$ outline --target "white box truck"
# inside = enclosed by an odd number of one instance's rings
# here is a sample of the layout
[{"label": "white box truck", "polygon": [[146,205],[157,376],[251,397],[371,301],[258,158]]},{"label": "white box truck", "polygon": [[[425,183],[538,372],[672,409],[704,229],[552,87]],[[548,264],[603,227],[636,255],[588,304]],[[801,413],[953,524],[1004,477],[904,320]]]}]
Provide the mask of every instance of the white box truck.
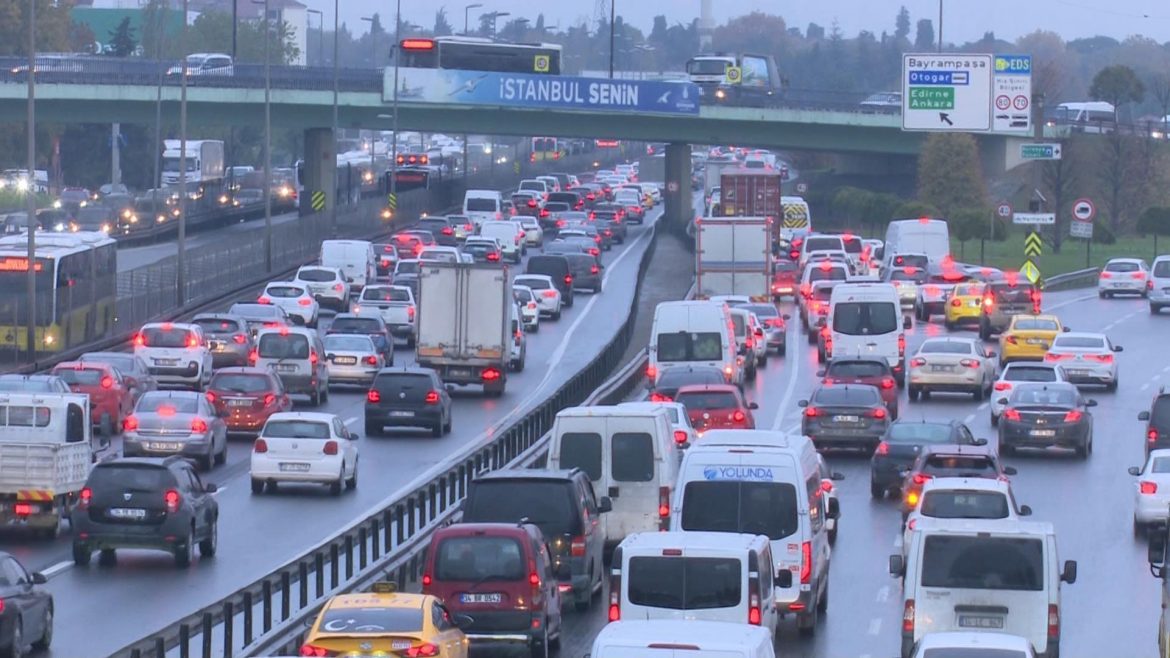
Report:
[{"label": "white box truck", "polygon": [[512,344],[511,320],[513,299],[507,268],[485,263],[446,263],[429,261],[421,264],[419,278],[416,359],[419,367],[436,369],[443,381],[463,385],[482,385],[486,395],[499,396],[504,392]]},{"label": "white box truck", "polygon": [[696,297],[703,300],[717,295],[745,295],[756,301],[765,302],[771,300],[772,264],[772,219],[764,217],[703,217],[697,221],[696,246]]},{"label": "white box truck", "polygon": [[[187,140],[186,145],[186,173],[185,178],[187,184],[204,183],[222,180],[225,176],[224,142],[220,140]],[[182,147],[182,140],[164,140],[162,181],[164,185],[176,185],[180,183]]]},{"label": "white box truck", "polygon": [[46,538],[56,537],[61,519],[68,516],[89,475],[96,447],[92,443],[88,396],[83,394],[37,393],[14,393],[0,394],[0,459],[0,528],[26,528]]}]

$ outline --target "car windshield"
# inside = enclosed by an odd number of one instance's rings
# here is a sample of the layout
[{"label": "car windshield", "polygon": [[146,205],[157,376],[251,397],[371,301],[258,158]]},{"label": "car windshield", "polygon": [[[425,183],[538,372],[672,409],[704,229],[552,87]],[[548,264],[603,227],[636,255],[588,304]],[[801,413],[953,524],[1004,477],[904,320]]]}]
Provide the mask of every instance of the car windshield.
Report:
[{"label": "car windshield", "polygon": [[411,262],[403,261],[396,264],[395,274],[417,274],[420,270],[420,263],[416,261]]},{"label": "car windshield", "polygon": [[109,365],[118,369],[123,374],[133,373],[137,369],[135,365],[136,358],[131,354],[122,354],[100,353],[98,354],[88,354],[81,357],[80,361],[84,363],[99,363]]},{"label": "car windshield", "polygon": [[959,285],[954,288],[953,295],[956,296],[982,296],[984,288],[982,285]]},{"label": "car windshield", "polygon": [[366,287],[363,291],[361,297],[361,301],[384,301],[407,302],[411,301],[411,297],[409,289],[399,287],[395,288],[389,287]]},{"label": "car windshield", "polygon": [[421,605],[411,608],[392,608],[383,606],[363,608],[346,606],[328,608],[321,614],[319,630],[325,633],[350,634],[390,633],[417,634],[423,629],[423,609]]},{"label": "car windshield", "polygon": [[533,300],[534,296],[531,290],[522,288],[513,287],[513,298],[517,301],[525,303]]},{"label": "car windshield", "polygon": [[1045,582],[1045,564],[1043,543],[1040,539],[1028,538],[950,535],[932,535],[926,537],[922,551],[921,586],[952,592],[959,589],[1043,591]]},{"label": "car windshield", "polygon": [[237,321],[231,319],[211,318],[198,318],[191,321],[192,323],[201,328],[205,334],[211,335],[233,333],[239,331],[239,327]]},{"label": "car windshield", "polygon": [[297,273],[297,278],[304,281],[319,282],[325,282],[337,280],[337,274],[333,271],[320,268],[303,268]]},{"label": "car windshield", "polygon": [[474,535],[462,537],[450,537],[440,541],[436,555],[433,578],[439,581],[482,582],[489,581],[515,581],[525,578],[525,563],[520,542],[511,537]]},{"label": "car windshield", "polygon": [[684,368],[674,367],[663,369],[657,380],[656,387],[661,388],[678,388],[685,385],[694,384],[719,384],[724,383],[725,379],[723,372],[716,368]]},{"label": "car windshield", "polygon": [[952,443],[952,429],[949,424],[921,422],[897,422],[890,426],[885,440],[890,443],[937,444]]},{"label": "car windshield", "polygon": [[998,470],[993,460],[985,455],[971,455],[931,454],[925,459],[921,471],[926,474],[942,477],[948,476],[971,477],[993,477],[998,475]]},{"label": "car windshield", "polygon": [[368,352],[374,352],[375,350],[372,340],[366,335],[355,336],[351,335],[338,335],[329,335],[324,338],[324,346],[327,351],[345,351]]},{"label": "car windshield", "polygon": [[262,358],[283,359],[308,359],[310,350],[309,340],[306,336],[299,334],[268,333],[261,336],[258,347],[258,356]]},{"label": "car windshield", "polygon": [[920,348],[918,353],[925,354],[958,354],[969,355],[973,352],[970,344],[965,342],[945,340],[933,340],[924,342]]},{"label": "car windshield", "polygon": [[711,466],[712,479],[687,482],[683,495],[681,527],[687,531],[736,532],[740,533],[763,534],[775,541],[791,535],[799,529],[796,488],[791,484],[779,482],[764,482],[729,479],[723,480],[716,479],[726,472],[731,479],[746,473],[753,475],[764,473],[771,477],[771,470],[765,467]]},{"label": "car windshield", "polygon": [[817,405],[828,406],[871,406],[880,403],[880,395],[875,387],[870,386],[830,387],[826,386],[821,388],[814,394],[812,402]]},{"label": "car windshield", "polygon": [[677,394],[676,401],[682,404],[690,411],[695,410],[718,409],[731,409],[740,407],[734,393],[718,391],[713,392],[703,391],[684,391]]},{"label": "car windshield", "polygon": [[272,384],[267,376],[259,374],[223,373],[216,373],[213,378],[208,388],[212,390],[240,393],[259,393],[273,390]]},{"label": "car windshield", "polygon": [[949,490],[932,490],[924,492],[919,510],[923,516],[935,518],[980,519],[1000,519],[1009,517],[1008,499],[1003,493],[993,491]]},{"label": "car windshield", "polygon": [[1035,366],[1021,366],[1013,365],[1006,369],[1001,378],[1008,381],[1041,382],[1054,382],[1059,380],[1057,373],[1055,368]]},{"label": "car windshield", "polygon": [[330,333],[374,334],[382,333],[381,325],[375,318],[349,317],[336,318],[329,328]]},{"label": "car windshield", "polygon": [[1023,386],[1016,389],[1010,399],[1010,405],[1031,405],[1068,407],[1075,406],[1077,394],[1074,390],[1063,388],[1053,388],[1037,386]]},{"label": "car windshield", "polygon": [[833,321],[832,332],[855,336],[865,336],[886,334],[898,331],[900,324],[900,312],[897,304],[889,302],[841,302],[836,304],[832,311]]},{"label": "car windshield", "polygon": [[150,392],[142,396],[135,407],[135,413],[158,413],[163,416],[176,413],[191,414],[199,413],[198,399],[189,395],[174,396],[164,392]]},{"label": "car windshield", "polygon": [[691,610],[735,607],[741,602],[742,572],[741,560],[736,558],[639,556],[630,558],[627,569],[627,595],[631,604],[649,607],[679,610]]},{"label": "car windshield", "polygon": [[1031,318],[1025,319],[1017,317],[1013,325],[1014,329],[1024,331],[1059,331],[1059,325],[1056,321],[1047,319],[1033,319]]},{"label": "car windshield", "polygon": [[158,492],[173,485],[173,479],[168,469],[147,464],[116,464],[96,466],[91,473],[86,485],[97,492],[106,489],[121,492],[138,492],[145,493]]},{"label": "car windshield", "polygon": [[246,318],[261,319],[272,319],[280,317],[280,310],[276,307],[267,305],[255,304],[250,303],[246,304],[237,303],[232,306],[229,311],[231,314]]},{"label": "car windshield", "polygon": [[170,328],[163,326],[144,328],[140,334],[142,346],[162,348],[185,348],[188,344],[189,331],[185,329]]},{"label": "car windshield", "polygon": [[514,282],[518,285],[522,285],[531,289],[536,290],[551,289],[554,287],[550,281],[542,279],[523,277],[517,277]]},{"label": "car windshield", "polygon": [[1107,263],[1104,269],[1110,272],[1118,272],[1123,273],[1140,271],[1139,263],[1124,261],[1119,262],[1115,261]]},{"label": "car windshield", "polygon": [[1106,346],[1104,338],[1096,337],[1072,336],[1058,336],[1053,343],[1053,351],[1063,348],[1086,349],[1104,349]]},{"label": "car windshield", "polygon": [[577,515],[570,494],[572,488],[569,482],[533,480],[487,480],[476,483],[474,493],[467,502],[463,522],[483,522],[516,523],[525,518],[540,527],[547,539],[572,533],[577,527]]},{"label": "car windshield", "polygon": [[305,294],[305,289],[295,286],[269,286],[265,292],[268,296],[279,298],[295,298],[300,297]]},{"label": "car windshield", "polygon": [[270,420],[263,427],[262,436],[274,438],[311,439],[329,439],[331,435],[329,423],[325,422],[302,420]]},{"label": "car windshield", "polygon": [[66,367],[53,370],[53,374],[58,376],[68,384],[72,385],[87,386],[94,386],[99,385],[104,374],[103,370],[91,368],[81,368]]},{"label": "car windshield", "polygon": [[830,362],[826,374],[829,377],[875,378],[885,376],[890,368],[884,362],[872,361],[843,361],[839,362]]},{"label": "car windshield", "polygon": [[658,334],[656,355],[659,362],[697,361],[722,361],[722,335],[717,332],[703,332],[697,333],[678,332]]}]

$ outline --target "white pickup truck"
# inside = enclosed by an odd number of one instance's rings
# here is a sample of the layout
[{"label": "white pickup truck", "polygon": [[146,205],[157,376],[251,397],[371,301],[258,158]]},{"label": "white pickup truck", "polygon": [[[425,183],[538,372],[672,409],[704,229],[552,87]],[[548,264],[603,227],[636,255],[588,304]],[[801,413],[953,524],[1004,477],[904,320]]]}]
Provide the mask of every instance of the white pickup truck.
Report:
[{"label": "white pickup truck", "polygon": [[416,317],[417,308],[411,287],[398,285],[375,284],[364,286],[357,300],[351,305],[351,311],[356,314],[376,313],[381,316],[395,338],[405,338],[409,347],[414,347],[417,339]]}]

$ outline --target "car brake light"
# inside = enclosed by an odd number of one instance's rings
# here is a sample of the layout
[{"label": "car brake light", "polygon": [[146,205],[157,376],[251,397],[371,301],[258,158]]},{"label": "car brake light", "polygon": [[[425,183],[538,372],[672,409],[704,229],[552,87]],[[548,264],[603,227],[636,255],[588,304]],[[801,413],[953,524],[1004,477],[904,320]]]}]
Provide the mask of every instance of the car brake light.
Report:
[{"label": "car brake light", "polygon": [[178,491],[174,489],[168,489],[164,495],[164,500],[166,507],[167,513],[177,513],[181,501],[181,497]]},{"label": "car brake light", "polygon": [[1059,607],[1055,604],[1049,604],[1048,609],[1048,635],[1050,643],[1059,637],[1060,629]]},{"label": "car brake light", "polygon": [[542,296],[546,298],[553,298],[557,296],[557,291],[552,289],[547,289],[542,292]]},{"label": "car brake light", "polygon": [[904,356],[905,352],[906,344],[906,340],[904,334],[900,334],[898,337],[898,348],[899,356]]},{"label": "car brake light", "polygon": [[399,655],[405,658],[417,658],[438,656],[440,651],[437,645],[430,643],[425,643],[420,645],[412,647],[403,651],[399,652]]},{"label": "car brake light", "polygon": [[328,455],[337,455],[339,450],[338,441],[330,440],[326,441],[323,447],[323,454]]},{"label": "car brake light", "polygon": [[146,344],[145,336],[140,333],[134,335],[133,340],[133,344],[136,346],[145,346]]},{"label": "car brake light", "polygon": [[235,334],[233,337],[233,342],[241,345],[245,344],[247,340],[247,336],[244,334]]},{"label": "car brake light", "polygon": [[1108,279],[1112,278],[1112,274],[1110,272],[1106,271],[1102,271],[1100,274],[1100,278],[1104,279]]},{"label": "car brake light", "polygon": [[1149,429],[1147,432],[1147,438],[1149,442],[1156,442],[1159,436],[1157,430],[1153,429]]},{"label": "car brake light", "polygon": [[872,417],[876,419],[885,419],[887,415],[887,411],[883,408],[879,408],[874,410],[871,414]]},{"label": "car brake light", "polygon": [[875,455],[889,455],[889,445],[885,441],[881,441],[878,445],[875,451]]},{"label": "car brake light", "polygon": [[110,389],[113,387],[114,381],[112,377],[107,375],[102,377],[100,383],[101,388],[106,389]]},{"label": "car brake light", "polygon": [[659,488],[659,496],[658,515],[660,520],[669,518],[670,513],[670,507],[669,503],[670,495],[670,488],[665,486]]},{"label": "car brake light", "polygon": [[571,285],[573,281],[573,277],[570,275],[565,275],[564,277],[564,281],[566,285]]},{"label": "car brake light", "polygon": [[1012,389],[1012,383],[1004,381],[994,383],[994,390],[999,391],[1003,391]]},{"label": "car brake light", "polygon": [[1131,274],[1131,278],[1136,280],[1137,279],[1142,279],[1145,275],[1141,272],[1135,272]]},{"label": "car brake light", "polygon": [[487,253],[485,257],[487,261],[491,262],[495,262],[499,261],[500,257],[498,252],[493,251],[488,253]]},{"label": "car brake light", "polygon": [[979,361],[972,359],[963,359],[960,361],[960,365],[969,368],[979,368],[980,366]]},{"label": "car brake light", "polygon": [[915,623],[915,603],[913,599],[906,599],[904,606],[904,611],[902,621],[902,633],[911,635],[914,633]]},{"label": "car brake light", "polygon": [[367,402],[374,403],[379,403],[381,399],[381,396],[379,391],[375,389],[370,389],[367,393]]},{"label": "car brake light", "polygon": [[305,297],[307,298],[302,298],[298,300],[298,305],[306,307],[312,305],[312,299]]},{"label": "car brake light", "polygon": [[88,507],[92,500],[92,489],[89,487],[83,487],[79,493],[79,506],[83,509]]},{"label": "car brake light", "polygon": [[740,423],[744,422],[746,419],[745,413],[741,410],[735,410],[731,415],[731,419],[733,422]]},{"label": "car brake light", "polygon": [[139,421],[135,416],[131,415],[123,419],[122,425],[123,431],[134,431],[138,429],[139,425]]},{"label": "car brake light", "polygon": [[452,227],[448,226],[445,227],[441,229],[441,233],[444,235],[450,236],[454,234],[454,231]]},{"label": "car brake light", "polygon": [[881,380],[880,388],[885,390],[889,390],[893,389],[896,384],[894,379],[890,377],[886,377]]},{"label": "car brake light", "polygon": [[950,303],[951,306],[956,308],[961,306],[962,305],[962,301],[961,300],[957,298],[953,298]]},{"label": "car brake light", "polygon": [[268,447],[266,441],[262,438],[257,438],[254,443],[253,449],[254,453],[268,453]]},{"label": "car brake light", "polygon": [[1008,344],[1017,345],[1018,343],[1018,339],[1014,336],[1012,336],[1008,335],[1010,336],[1005,336],[1005,342]]},{"label": "car brake light", "polygon": [[804,414],[807,417],[817,417],[821,414],[818,408],[809,406],[805,409]]},{"label": "car brake light", "polygon": [[[682,430],[675,430],[673,433],[674,440],[677,445],[681,445],[687,442],[688,436],[686,431]],[[654,396],[651,396],[652,402]]]},{"label": "car brake light", "polygon": [[597,264],[593,264],[590,269],[591,274],[598,274],[600,270],[599,271],[599,267]]},{"label": "car brake light", "polygon": [[570,553],[572,557],[583,557],[586,553],[586,544],[584,536],[575,536],[571,538],[570,547]]},{"label": "car brake light", "polygon": [[315,350],[310,350],[309,360],[312,365],[317,365],[319,358]]},{"label": "car brake light", "polygon": [[750,597],[749,602],[748,624],[758,626],[762,624],[762,617],[759,596],[757,593],[753,592]]},{"label": "car brake light", "polygon": [[499,380],[501,376],[499,369],[489,367],[484,369],[481,374],[482,381],[489,382]]},{"label": "car brake light", "polygon": [[426,404],[438,404],[440,397],[438,391],[434,390],[426,392],[425,401]]},{"label": "car brake light", "polygon": [[369,355],[364,358],[364,362],[368,365],[375,366],[379,363],[377,357],[373,355]]},{"label": "car brake light", "polygon": [[1004,419],[1011,421],[1021,421],[1021,416],[1018,410],[1012,409],[1008,409],[1003,412]]},{"label": "car brake light", "polygon": [[206,422],[201,418],[196,418],[191,421],[191,431],[194,433],[204,433],[208,431],[208,426]]},{"label": "car brake light", "polygon": [[268,393],[264,396],[263,401],[263,406],[271,406],[276,402],[276,398],[275,394]]},{"label": "car brake light", "polygon": [[800,580],[801,584],[809,584],[811,579],[811,563],[812,559],[811,548],[811,542],[807,541],[801,544],[801,561]]},{"label": "car brake light", "polygon": [[924,485],[929,480],[933,479],[933,476],[926,474],[922,473],[918,473],[914,475],[913,480],[914,484],[920,486]]},{"label": "car brake light", "polygon": [[1062,354],[1050,352],[1045,354],[1045,361],[1052,362],[1057,362],[1073,358],[1073,355],[1069,354]]},{"label": "car brake light", "polygon": [[251,365],[255,365],[258,359],[258,351],[254,349],[249,352],[248,358]]},{"label": "car brake light", "polygon": [[1112,363],[1114,358],[1112,354],[1085,354],[1086,358],[1097,361],[1101,363]]},{"label": "car brake light", "polygon": [[527,206],[530,208],[535,208],[537,205],[536,199],[530,198],[527,202]]},{"label": "car brake light", "polygon": [[[299,652],[299,656],[310,657],[326,657],[336,655],[331,650],[321,647],[309,644],[301,645]],[[400,160],[403,156],[399,156]]]},{"label": "car brake light", "polygon": [[258,298],[257,303],[262,304],[271,304],[272,300],[265,295],[262,295]]},{"label": "car brake light", "polygon": [[1082,418],[1083,414],[1078,410],[1073,409],[1067,412],[1064,418],[1064,422],[1079,422]]},{"label": "car brake light", "polygon": [[990,309],[994,304],[994,297],[989,294],[983,297],[982,303],[985,309]]},{"label": "car brake light", "polygon": [[927,362],[925,358],[921,357],[914,357],[910,363],[912,367],[920,367],[925,366]]},{"label": "car brake light", "polygon": [[1146,495],[1157,494],[1157,483],[1150,481],[1142,481],[1139,485],[1141,494]]}]

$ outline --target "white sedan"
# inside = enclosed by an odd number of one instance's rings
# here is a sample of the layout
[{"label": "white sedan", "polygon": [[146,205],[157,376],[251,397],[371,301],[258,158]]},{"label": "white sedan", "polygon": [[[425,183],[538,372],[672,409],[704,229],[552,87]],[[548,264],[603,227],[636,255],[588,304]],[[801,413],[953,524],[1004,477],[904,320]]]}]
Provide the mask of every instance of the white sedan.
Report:
[{"label": "white sedan", "polygon": [[266,485],[271,493],[282,482],[322,484],[327,485],[333,495],[339,495],[344,488],[354,489],[357,485],[358,451],[356,436],[348,430],[339,416],[326,413],[292,412],[281,412],[270,415],[254,444],[250,464],[251,489],[253,494],[263,493]]},{"label": "white sedan", "polygon": [[513,295],[515,302],[519,305],[525,332],[531,333],[535,333],[539,331],[539,316],[540,318],[539,305],[536,295],[532,289],[522,285],[513,285]]},{"label": "white sedan", "polygon": [[1044,362],[1057,365],[1063,369],[1066,380],[1075,384],[1094,384],[1103,385],[1112,392],[1117,389],[1119,376],[1117,360],[1115,354],[1124,350],[1121,346],[1112,344],[1105,334],[1082,332],[1069,332],[1057,335],[1045,356]]},{"label": "white sedan", "polygon": [[543,230],[538,220],[534,217],[526,216],[521,216],[519,222],[525,233],[525,241],[530,246],[539,246],[543,244],[544,235]]},{"label": "white sedan", "polygon": [[994,394],[990,403],[990,424],[997,427],[999,418],[1006,405],[998,400],[1010,397],[1012,390],[1017,383],[1035,383],[1066,382],[1062,368],[1052,364],[1031,362],[1017,362],[1007,364],[993,385]]},{"label": "white sedan", "polygon": [[1145,297],[1148,293],[1148,283],[1150,276],[1150,269],[1144,260],[1133,258],[1116,258],[1108,261],[1099,274],[1098,285],[1098,294],[1100,298],[1112,297],[1118,294],[1135,294]]},{"label": "white sedan", "polygon": [[982,400],[991,387],[996,372],[995,353],[986,349],[981,341],[973,338],[947,337],[929,339],[923,342],[915,354],[909,361],[908,392],[910,401],[916,401],[920,395],[925,399],[933,392],[962,392],[971,393],[977,401]]},{"label": "white sedan", "polygon": [[513,286],[523,286],[532,290],[536,295],[540,314],[549,317],[553,320],[559,320],[562,310],[562,295],[549,275],[524,274],[516,276],[513,280]]},{"label": "white sedan", "polygon": [[1157,449],[1151,451],[1143,467],[1129,467],[1129,473],[1137,478],[1134,483],[1134,514],[1133,521],[1135,533],[1140,533],[1143,528],[1157,524],[1166,524],[1170,519],[1170,449]]},{"label": "white sedan", "polygon": [[275,305],[282,308],[288,316],[305,326],[316,326],[319,312],[319,304],[304,283],[288,282],[269,282],[258,299],[258,303]]}]

